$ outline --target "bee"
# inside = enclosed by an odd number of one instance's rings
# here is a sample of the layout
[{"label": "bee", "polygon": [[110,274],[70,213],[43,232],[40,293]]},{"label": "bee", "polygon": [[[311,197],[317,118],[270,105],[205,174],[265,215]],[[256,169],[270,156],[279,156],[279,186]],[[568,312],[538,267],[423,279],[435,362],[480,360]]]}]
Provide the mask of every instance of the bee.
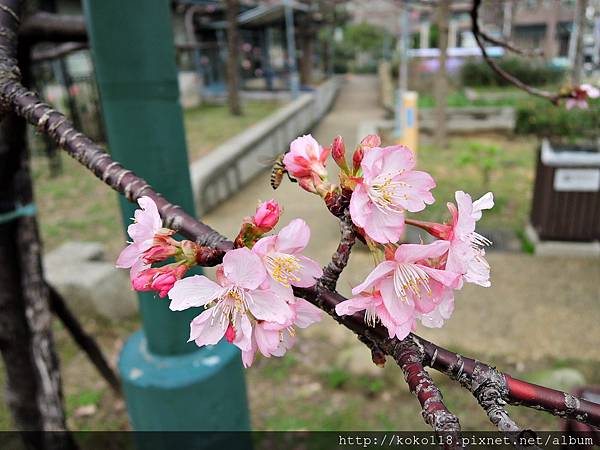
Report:
[{"label": "bee", "polygon": [[292,182],[296,182],[296,180],[291,177],[285,168],[283,161],[283,159],[286,153],[284,153],[279,155],[274,159],[270,157],[270,161],[265,165],[272,165],[272,168],[270,178],[270,183],[271,187],[275,190],[281,185],[284,175],[287,175],[288,179]]}]

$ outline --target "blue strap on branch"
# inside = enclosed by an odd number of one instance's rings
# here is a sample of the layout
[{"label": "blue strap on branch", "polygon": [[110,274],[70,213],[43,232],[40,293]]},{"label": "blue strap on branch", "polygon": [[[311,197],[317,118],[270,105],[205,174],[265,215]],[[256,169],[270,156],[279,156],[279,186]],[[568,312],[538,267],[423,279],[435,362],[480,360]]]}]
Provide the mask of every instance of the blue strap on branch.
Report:
[{"label": "blue strap on branch", "polygon": [[28,204],[24,205],[17,204],[14,210],[2,213],[0,213],[0,224],[8,223],[19,218],[24,217],[34,216],[37,212],[37,207],[33,202]]}]

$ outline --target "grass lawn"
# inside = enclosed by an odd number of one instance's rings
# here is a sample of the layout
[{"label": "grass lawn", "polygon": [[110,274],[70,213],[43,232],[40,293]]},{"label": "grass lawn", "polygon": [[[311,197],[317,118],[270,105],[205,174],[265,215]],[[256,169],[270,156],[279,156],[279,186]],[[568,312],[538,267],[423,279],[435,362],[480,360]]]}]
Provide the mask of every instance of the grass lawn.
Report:
[{"label": "grass lawn", "polygon": [[[521,137],[497,135],[484,135],[475,137],[451,137],[448,149],[438,149],[428,140],[422,139],[417,155],[417,168],[429,172],[438,183],[433,192],[436,202],[414,217],[420,220],[441,221],[450,218],[446,205],[448,201],[454,202],[454,192],[459,189],[469,193],[476,199],[489,190],[494,193],[495,205],[493,209],[485,213],[481,222],[481,229],[508,229],[516,231],[522,229],[527,222],[531,204],[535,171],[535,157],[538,143],[535,137]],[[496,169],[492,170],[488,188],[484,187],[482,171],[475,165],[462,165],[461,155],[473,142],[496,146],[499,150]]]},{"label": "grass lawn", "polygon": [[[463,107],[501,107],[506,106],[515,107],[521,102],[530,98],[524,91],[515,87],[467,87],[466,88],[472,91],[479,98],[470,99],[466,96],[464,88],[454,88],[450,87],[450,92],[446,98],[448,107],[460,108]],[[419,92],[418,103],[418,108],[431,108],[435,107],[435,99],[433,93],[427,92]],[[541,88],[551,91],[557,90],[560,86],[546,86]]]},{"label": "grass lawn", "polygon": [[[410,393],[400,369],[389,359],[384,369],[370,374],[355,374],[342,367],[325,366],[342,348],[331,343],[327,338],[307,340],[300,335],[298,345],[282,358],[261,358],[247,372],[254,429],[279,431],[294,430],[331,431],[359,430],[368,431],[430,431],[430,427],[422,419],[420,406],[414,395]],[[463,431],[495,431],[495,429],[472,395],[455,382],[433,370],[428,370],[443,394],[444,402],[449,409],[459,417]],[[534,376],[540,370],[554,370],[567,366],[581,372],[589,383],[598,383],[600,379],[597,371],[600,367],[599,362],[549,360],[529,362],[524,370],[495,357],[484,355],[486,359],[497,365],[499,369],[519,378],[534,381]],[[549,414],[522,407],[509,406],[509,414],[523,428],[542,430],[556,430],[560,420]],[[368,361],[369,356],[366,350],[362,357]]]},{"label": "grass lawn", "polygon": [[239,133],[274,112],[282,104],[275,102],[255,102],[246,102],[243,106],[244,116],[235,117],[230,115],[227,106],[219,105],[205,105],[185,111],[185,123],[189,155],[191,160],[197,159],[224,142],[229,138]]},{"label": "grass lawn", "polygon": [[[50,178],[48,163],[46,157],[33,157],[32,167],[42,235],[46,250],[52,249],[67,240],[97,241],[106,244],[108,256],[114,257],[124,242],[117,200],[117,195],[66,154],[61,153],[63,171],[58,177]],[[197,159],[222,143],[275,111],[280,104],[273,102],[247,102],[244,106],[244,116],[234,117],[229,114],[226,106],[212,106],[206,105],[185,111],[185,123],[190,160]]]}]

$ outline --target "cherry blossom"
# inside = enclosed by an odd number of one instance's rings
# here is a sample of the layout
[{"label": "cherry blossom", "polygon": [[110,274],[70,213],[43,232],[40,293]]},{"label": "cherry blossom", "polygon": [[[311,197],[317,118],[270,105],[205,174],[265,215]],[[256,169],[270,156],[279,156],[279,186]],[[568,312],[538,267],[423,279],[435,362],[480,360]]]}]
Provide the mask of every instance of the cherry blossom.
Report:
[{"label": "cherry blossom", "polygon": [[329,154],[329,150],[322,147],[310,134],[296,138],[290,145],[290,151],[285,154],[283,161],[285,167],[289,174],[298,179],[305,178],[310,178],[314,175],[324,180],[327,176],[327,172],[325,165]]},{"label": "cherry blossom", "polygon": [[447,238],[450,243],[446,265],[447,270],[463,274],[463,280],[486,287],[490,287],[490,267],[485,258],[485,251],[482,247],[492,244],[489,240],[475,231],[476,223],[481,219],[483,210],[490,209],[494,206],[493,194],[489,192],[473,203],[470,195],[458,190],[455,194],[456,206],[449,202],[448,207],[452,215],[452,221]]},{"label": "cherry blossom", "polygon": [[414,326],[416,320],[420,319],[425,326],[441,326],[440,319],[447,319],[452,310],[452,290],[458,287],[461,274],[439,268],[438,261],[448,250],[450,242],[440,240],[427,245],[415,244],[402,244],[396,250],[392,259],[381,263],[367,276],[366,280],[352,290],[354,298],[342,303],[336,307],[337,314],[346,314],[360,310],[366,310],[365,322],[373,324],[376,316],[390,333],[400,338],[406,336]]},{"label": "cherry blossom", "polygon": [[204,276],[197,275],[177,281],[168,294],[171,300],[170,309],[174,311],[184,310],[193,307],[205,306],[207,309],[195,318],[190,325],[190,341],[194,341],[199,346],[216,344],[227,332],[227,339],[244,351],[250,351],[253,325],[260,320],[285,325],[293,318],[293,311],[288,302],[292,301],[293,297],[286,298],[281,296],[282,291],[275,292],[261,286],[267,278],[267,273],[259,257],[247,248],[239,248],[226,253],[223,259],[223,264],[217,269],[217,283]]},{"label": "cherry blossom", "polygon": [[310,228],[303,219],[294,219],[288,225],[281,229],[277,235],[264,237],[257,241],[252,250],[256,255],[260,257],[270,277],[278,283],[287,288],[291,286],[306,287],[313,286],[318,278],[322,276],[322,270],[319,264],[313,260],[301,254],[310,240]]},{"label": "cherry blossom", "polygon": [[283,325],[271,322],[262,321],[258,321],[253,329],[252,340],[252,344],[250,350],[242,352],[242,359],[245,367],[251,366],[254,360],[257,350],[265,357],[275,356],[280,357],[284,355],[296,342],[296,332],[295,327],[301,328],[305,328],[322,319],[322,314],[321,310],[305,300],[296,297],[290,305],[294,313],[293,317],[288,323]]},{"label": "cherry blossom", "polygon": [[391,316],[384,303],[380,291],[366,292],[360,293],[350,299],[337,304],[335,310],[338,315],[351,315],[357,312],[365,311],[365,322],[373,327],[378,322],[387,328],[390,338],[394,338],[403,339],[412,331],[415,325],[414,314],[408,314],[402,317],[400,323]]},{"label": "cherry blossom", "polygon": [[[137,209],[134,214],[134,223],[128,226],[127,232],[133,241],[120,253],[115,265],[120,268],[131,268],[130,273],[131,279],[135,278],[138,273],[151,265],[143,260],[143,254],[155,244],[154,237],[162,230],[162,222],[155,203],[150,197],[145,196],[138,198],[138,203],[141,209]],[[172,234],[175,232],[167,233],[165,228],[165,234]]]},{"label": "cherry blossom", "polygon": [[404,211],[417,212],[423,210],[427,204],[432,204],[435,200],[429,191],[436,186],[432,177],[427,173],[413,170],[416,164],[413,152],[405,146],[398,145],[389,147],[376,147],[370,148],[365,152],[361,162],[362,176],[358,181],[351,198],[350,205],[351,218],[355,225],[363,229],[369,238],[379,243],[397,242],[401,237],[404,227]]},{"label": "cherry blossom", "polygon": [[565,106],[568,111],[574,108],[587,109],[589,106],[587,101],[589,98],[594,99],[600,97],[600,90],[597,88],[589,84],[583,84],[578,87],[571,89],[571,97],[566,98]]}]

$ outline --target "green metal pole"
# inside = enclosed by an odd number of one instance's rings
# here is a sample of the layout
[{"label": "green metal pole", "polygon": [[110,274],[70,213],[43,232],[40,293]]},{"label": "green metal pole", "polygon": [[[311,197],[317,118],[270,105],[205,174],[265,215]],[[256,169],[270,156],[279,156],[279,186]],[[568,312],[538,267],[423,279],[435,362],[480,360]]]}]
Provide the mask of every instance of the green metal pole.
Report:
[{"label": "green metal pole", "polygon": [[[182,112],[180,105],[169,0],[85,0],[84,5],[110,151],[116,159],[145,179],[159,191],[189,212],[195,209],[190,179]],[[187,343],[190,320],[201,311],[170,312],[168,302],[149,293],[140,293],[139,300],[144,329],[130,337],[121,354],[119,364],[132,427],[137,430],[244,430],[249,428],[249,422],[244,377],[239,354],[235,347],[222,343],[210,348],[199,349],[192,343]],[[126,227],[130,222],[135,206],[121,198],[121,208]]]}]

